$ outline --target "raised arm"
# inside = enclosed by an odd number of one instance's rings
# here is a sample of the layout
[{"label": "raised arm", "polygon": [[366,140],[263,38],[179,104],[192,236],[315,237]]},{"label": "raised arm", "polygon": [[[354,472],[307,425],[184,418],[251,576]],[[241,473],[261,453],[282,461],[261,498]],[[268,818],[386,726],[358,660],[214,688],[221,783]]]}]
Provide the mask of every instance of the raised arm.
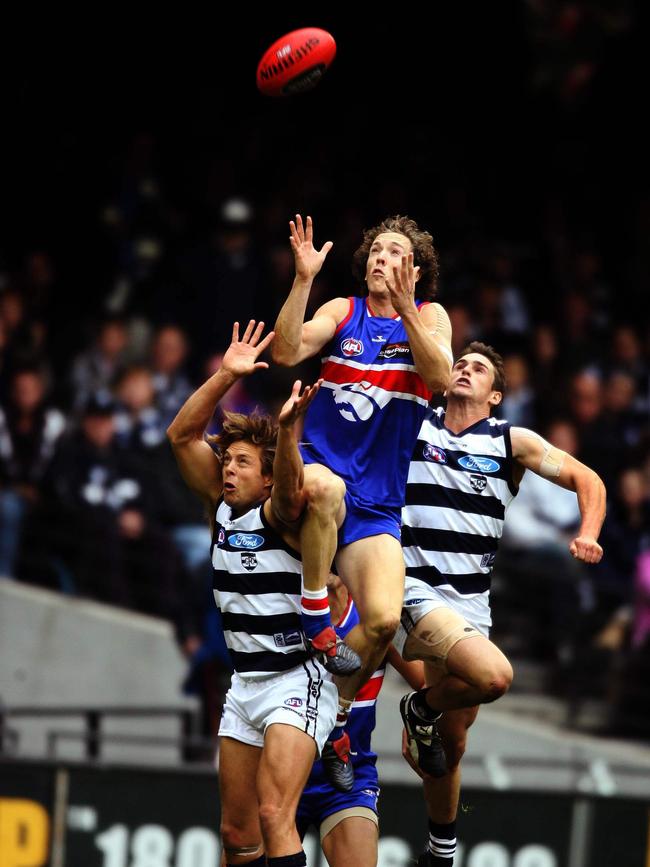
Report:
[{"label": "raised arm", "polygon": [[402,257],[401,268],[393,268],[392,279],[386,281],[391,297],[391,303],[401,318],[409,338],[409,342],[417,371],[429,389],[435,394],[444,392],[448,386],[453,360],[451,345],[451,325],[448,315],[442,306],[436,303],[425,305],[419,311],[415,302],[416,269],[413,263],[413,252]]},{"label": "raised arm", "polygon": [[276,337],[271,351],[273,360],[282,366],[293,366],[316,354],[333,336],[339,323],[347,315],[348,302],[343,298],[334,299],[320,307],[312,320],[305,323],[304,319],[308,300],[314,278],[319,272],[333,244],[328,240],[318,252],[313,244],[313,226],[311,217],[307,217],[305,227],[300,215],[296,215],[296,221],[290,221],[290,241],[294,257],[296,274],[290,293],[279,314],[275,326]]},{"label": "raised arm", "polygon": [[258,362],[257,358],[269,345],[274,336],[272,331],[260,342],[264,325],[262,321],[255,327],[255,321],[250,321],[243,337],[239,340],[239,323],[234,323],[231,344],[224,356],[221,368],[188,398],[167,430],[167,434],[182,475],[188,486],[212,509],[222,493],[222,479],[221,466],[215,452],[205,440],[205,432],[219,402],[238,379],[268,366],[267,362]]},{"label": "raised arm", "polygon": [[271,514],[267,516],[272,520],[274,518],[285,524],[290,524],[298,520],[304,508],[305,498],[303,490],[304,466],[297,442],[296,425],[318,392],[322,379],[312,386],[306,386],[302,395],[300,395],[301,381],[297,380],[293,386],[291,395],[281,410],[278,420],[278,433],[276,451],[273,468],[273,486],[270,501]]},{"label": "raised arm", "polygon": [[538,434],[525,428],[513,427],[511,431],[511,437],[513,457],[522,468],[527,468],[550,481],[576,493],[581,517],[581,524],[577,536],[570,542],[569,549],[574,557],[587,563],[598,563],[602,557],[603,551],[597,540],[604,520],[606,507],[606,489],[600,477],[591,469],[565,452],[553,446]]}]

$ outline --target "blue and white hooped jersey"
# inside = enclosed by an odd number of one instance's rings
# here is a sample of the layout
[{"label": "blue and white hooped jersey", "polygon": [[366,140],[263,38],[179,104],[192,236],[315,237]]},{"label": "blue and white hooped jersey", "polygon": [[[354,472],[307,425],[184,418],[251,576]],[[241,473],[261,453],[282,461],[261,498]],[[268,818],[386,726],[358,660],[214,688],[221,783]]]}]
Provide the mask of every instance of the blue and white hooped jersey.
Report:
[{"label": "blue and white hooped jersey", "polygon": [[306,463],[322,463],[345,480],[348,490],[362,503],[401,507],[410,458],[431,394],[416,370],[406,331],[400,317],[388,318],[374,315],[366,298],[351,297],[349,311],[324,351],[320,376],[324,381],[318,394],[306,414],[302,451]]},{"label": "blue and white hooped jersey", "polygon": [[[351,741],[351,759],[355,773],[355,785],[357,789],[361,783],[377,786],[376,756],[371,747],[371,737],[376,724],[376,707],[377,699],[383,683],[386,665],[382,663],[369,680],[358,692],[352,706],[346,729]],[[331,793],[332,787],[325,775],[321,760],[317,760],[314,765],[304,791],[305,796],[321,792]],[[359,621],[359,615],[350,596],[344,613],[339,623],[334,626],[339,637],[343,639]]]},{"label": "blue and white hooped jersey", "polygon": [[445,411],[441,408],[428,411],[419,434],[409,469],[406,490],[406,503],[402,511],[402,543],[407,575],[431,585],[466,597],[489,594],[490,578],[503,528],[506,510],[518,490],[513,478],[513,463],[509,422],[490,417],[482,419],[464,431],[454,434],[445,425]]},{"label": "blue and white hooped jersey", "polygon": [[291,669],[303,662],[308,656],[304,643],[300,610],[302,565],[300,554],[287,545],[265,518],[262,504],[255,506],[243,515],[233,519],[229,506],[221,499],[217,507],[211,553],[213,569],[213,590],[216,603],[221,612],[225,640],[229,650],[234,670],[243,678],[258,679]]}]

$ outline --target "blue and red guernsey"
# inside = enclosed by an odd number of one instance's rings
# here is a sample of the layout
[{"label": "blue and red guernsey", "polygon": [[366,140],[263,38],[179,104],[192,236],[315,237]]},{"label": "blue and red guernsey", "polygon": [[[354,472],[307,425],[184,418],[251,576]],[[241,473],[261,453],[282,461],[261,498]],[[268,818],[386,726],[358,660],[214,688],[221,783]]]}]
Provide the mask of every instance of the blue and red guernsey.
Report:
[{"label": "blue and red guernsey", "polygon": [[402,507],[409,463],[421,423],[432,394],[416,370],[406,331],[400,317],[390,318],[374,315],[366,298],[350,297],[348,314],[325,349],[320,375],[324,383],[306,415],[302,451],[306,463],[322,463],[344,479],[349,490],[362,504]]},{"label": "blue and red guernsey", "polygon": [[[376,756],[371,747],[371,736],[376,724],[376,707],[377,699],[383,683],[386,666],[382,663],[369,680],[358,692],[353,703],[346,728],[351,744],[351,759],[355,773],[355,790],[368,786],[377,785]],[[324,773],[321,760],[317,760],[314,765],[304,791],[305,795],[331,792],[332,788]],[[350,596],[344,613],[339,623],[334,626],[339,637],[343,639],[359,621],[359,615]]]}]

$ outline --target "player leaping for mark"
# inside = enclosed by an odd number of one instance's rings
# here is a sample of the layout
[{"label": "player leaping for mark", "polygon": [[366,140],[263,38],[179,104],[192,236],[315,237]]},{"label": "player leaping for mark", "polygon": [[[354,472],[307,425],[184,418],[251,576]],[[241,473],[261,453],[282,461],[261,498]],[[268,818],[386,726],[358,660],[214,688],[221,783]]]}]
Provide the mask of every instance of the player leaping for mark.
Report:
[{"label": "player leaping for mark", "polygon": [[[400,515],[409,460],[429,399],[447,386],[451,364],[451,326],[442,306],[431,302],[436,292],[438,260],[431,236],[408,217],[392,217],[366,232],[352,262],[356,278],[367,286],[367,297],[336,298],[321,306],[310,321],[303,322],[311,286],[333,244],[328,241],[319,251],[314,247],[312,219],[298,216],[290,224],[296,274],[290,293],[276,321],[272,358],[286,367],[321,353],[323,385],[306,415],[303,450],[306,482],[332,485],[332,478],[341,481],[327,516],[322,508],[317,515],[308,506],[302,525],[304,630],[316,646],[334,642],[335,634],[330,622],[326,585],[331,562],[337,550],[337,516],[344,496],[345,519],[338,535],[337,569],[357,604],[361,622],[346,639],[364,661],[360,672],[339,685],[340,701],[337,725],[323,755],[333,782],[345,791],[352,786],[352,769],[348,760],[349,742],[343,730],[354,694],[379,666],[398,625],[403,597],[404,565],[400,542]],[[320,619],[308,613],[320,604]]]},{"label": "player leaping for mark", "polygon": [[257,359],[273,338],[272,332],[261,340],[263,323],[250,322],[241,340],[237,323],[220,369],[188,398],[167,431],[184,480],[206,505],[211,519],[215,598],[222,613],[225,636],[235,671],[225,704],[219,731],[221,742],[219,778],[222,810],[221,829],[227,865],[274,865],[278,867],[297,867],[306,863],[295,825],[295,808],[309,773],[335,720],[337,696],[334,683],[303,641],[300,616],[301,570],[298,525],[309,495],[304,485],[303,464],[293,429],[318,390],[319,383],[300,392],[300,380],[295,383],[290,397],[280,412],[278,429],[269,416],[227,413],[222,434],[215,438],[218,454],[205,439],[205,431],[219,402],[239,379],[269,366]]},{"label": "player leaping for mark", "polygon": [[417,864],[421,867],[451,867],[456,847],[456,819],[460,788],[460,764],[469,730],[481,704],[495,701],[509,688],[513,674],[508,658],[488,639],[491,620],[489,597],[490,578],[508,508],[527,469],[577,494],[581,518],[580,532],[568,545],[572,556],[586,563],[599,563],[603,552],[597,540],[605,514],[606,493],[603,483],[595,472],[534,432],[491,417],[492,410],[500,404],[506,387],[502,358],[489,346],[475,341],[463,350],[452,370],[446,409],[427,410],[409,470],[402,536],[406,566],[406,582],[402,620],[394,644],[405,659],[425,661],[427,687],[403,697],[400,707],[406,734],[403,754],[410,764],[426,774],[425,795],[429,816],[429,840]]}]

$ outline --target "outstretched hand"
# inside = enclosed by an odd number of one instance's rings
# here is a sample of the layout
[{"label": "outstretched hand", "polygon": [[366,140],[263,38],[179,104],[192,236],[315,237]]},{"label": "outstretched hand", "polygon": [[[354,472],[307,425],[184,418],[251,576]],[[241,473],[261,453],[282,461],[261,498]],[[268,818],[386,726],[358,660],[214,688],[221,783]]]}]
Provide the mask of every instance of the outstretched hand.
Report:
[{"label": "outstretched hand", "polygon": [[269,345],[274,337],[274,331],[269,332],[260,343],[260,339],[264,328],[264,322],[259,322],[256,327],[255,320],[250,320],[242,339],[239,338],[239,323],[235,322],[233,326],[232,341],[223,358],[222,369],[236,377],[247,376],[257,370],[268,368],[268,363],[256,360]]},{"label": "outstretched hand", "polygon": [[400,267],[392,266],[392,279],[385,278],[386,285],[389,291],[393,308],[401,315],[414,305],[415,287],[419,266],[414,266],[414,256],[412,252],[407,255],[402,256]]},{"label": "outstretched hand", "polygon": [[319,251],[313,246],[313,225],[311,216],[306,217],[306,227],[303,226],[302,217],[297,214],[295,221],[290,221],[290,243],[294,255],[296,274],[300,279],[311,280],[317,275],[321,268],[327,255],[334,245],[331,241],[327,241]]},{"label": "outstretched hand", "polygon": [[306,411],[318,392],[323,381],[321,378],[313,386],[306,386],[302,395],[300,395],[300,391],[302,383],[298,380],[294,383],[290,397],[285,403],[280,412],[278,419],[280,426],[287,428],[293,426],[296,422]]},{"label": "outstretched hand", "polygon": [[574,558],[592,564],[599,563],[603,555],[603,550],[599,543],[593,538],[586,536],[579,536],[572,540],[569,546],[570,552]]}]

